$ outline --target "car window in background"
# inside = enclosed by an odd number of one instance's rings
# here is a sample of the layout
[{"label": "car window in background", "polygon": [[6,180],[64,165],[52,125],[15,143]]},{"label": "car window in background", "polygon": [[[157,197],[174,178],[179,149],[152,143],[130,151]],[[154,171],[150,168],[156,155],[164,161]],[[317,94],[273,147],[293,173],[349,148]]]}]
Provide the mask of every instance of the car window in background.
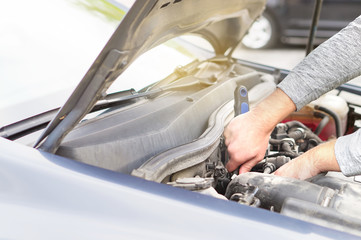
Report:
[{"label": "car window in background", "polygon": [[[307,40],[310,30],[312,18],[315,6],[315,0],[309,0],[287,1],[283,0],[268,0],[266,9],[262,16],[256,21],[252,28],[249,29],[249,33],[243,41],[244,46],[253,49],[261,49],[278,47],[280,43],[299,45],[307,44]],[[315,43],[320,44],[343,28],[361,14],[361,1],[355,0],[324,0],[322,6],[316,33]]]},{"label": "car window in background", "polygon": [[115,29],[125,14],[127,7],[119,2],[102,0],[98,1],[90,0],[34,0],[30,1],[20,0],[18,1],[7,1],[3,3],[0,12],[0,127],[7,124],[62,105],[84,75]]},{"label": "car window in background", "polygon": [[[300,1],[285,1],[283,7],[273,7],[269,4],[268,9],[272,12],[275,17],[280,19],[278,21],[281,26],[281,33],[284,38],[283,41],[293,43],[292,40],[286,38],[308,37],[313,12],[315,5],[315,1],[311,0],[304,0]],[[353,0],[324,0],[322,6],[316,34],[319,43],[333,35],[343,28],[361,14],[361,2]],[[294,42],[298,44],[303,42]]]},{"label": "car window in background", "polygon": [[[315,0],[268,0],[265,11],[249,30],[247,35],[243,38],[242,45],[235,51],[234,56],[235,57],[267,65],[290,70],[294,67],[305,57],[306,51],[305,51],[311,25],[313,13],[315,6]],[[323,4],[314,42],[316,46],[332,36],[361,14],[361,1],[357,0],[323,0]]]}]

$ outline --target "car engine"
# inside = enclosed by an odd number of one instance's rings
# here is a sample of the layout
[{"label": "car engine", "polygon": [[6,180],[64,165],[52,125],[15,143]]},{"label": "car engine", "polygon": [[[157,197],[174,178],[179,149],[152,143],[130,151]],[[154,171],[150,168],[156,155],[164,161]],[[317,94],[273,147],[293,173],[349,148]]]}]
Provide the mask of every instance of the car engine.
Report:
[{"label": "car engine", "polygon": [[[336,96],[326,97],[291,115],[277,125],[271,135],[268,148],[263,160],[256,165],[249,173],[238,175],[238,170],[229,173],[225,167],[228,160],[227,148],[224,143],[223,130],[235,114],[242,114],[272,92],[281,79],[277,68],[267,72],[256,70],[242,63],[222,57],[217,57],[203,62],[197,61],[176,69],[174,73],[162,80],[139,92],[127,91],[118,93],[95,106],[94,113],[95,117],[86,118],[71,131],[61,144],[56,154],[84,163],[179,188],[208,195],[228,201],[279,213],[290,217],[361,236],[361,184],[352,178],[348,178],[339,173],[324,173],[304,181],[272,175],[278,168],[302,154],[325,141],[356,130],[355,120],[360,119],[348,105]],[[240,95],[239,89],[247,89]],[[336,104],[342,107],[335,110]],[[332,98],[327,105],[328,98]]]},{"label": "car engine", "polygon": [[[208,195],[222,199],[236,202],[243,205],[260,208],[327,227],[360,235],[361,223],[361,216],[359,200],[361,196],[361,184],[352,178],[348,178],[339,173],[323,173],[305,181],[272,175],[272,173],[283,165],[323,142],[339,136],[346,131],[346,125],[348,108],[343,110],[341,115],[334,111],[318,101],[300,111],[293,114],[277,125],[271,135],[268,148],[263,160],[256,165],[250,172],[238,175],[238,170],[229,173],[225,167],[228,160],[227,150],[222,137],[218,141],[217,147],[205,146],[199,142],[203,139],[210,138],[210,134],[219,121],[223,127],[227,122],[230,116],[223,112],[236,112],[237,99],[233,101],[224,105],[215,111],[209,120],[209,126],[200,138],[192,142],[166,152],[146,162],[140,167],[132,171],[132,175],[167,184],[176,187]],[[333,103],[337,102],[337,96],[332,96]],[[173,156],[167,160],[169,155]]]},{"label": "car engine", "polygon": [[[220,147],[217,156],[209,159],[205,164],[194,169],[189,169],[171,176],[168,185],[189,190],[236,202],[241,204],[264,209],[302,220],[339,230],[353,233],[359,235],[361,227],[360,210],[361,185],[351,178],[347,178],[339,173],[323,173],[305,181],[272,175],[275,170],[310,149],[324,142],[307,127],[299,121],[289,121],[276,126],[269,141],[269,148],[264,159],[253,168],[251,172],[237,175],[237,170],[233,173],[228,172],[223,161],[227,155],[224,147]],[[196,177],[185,177],[191,173]]]}]

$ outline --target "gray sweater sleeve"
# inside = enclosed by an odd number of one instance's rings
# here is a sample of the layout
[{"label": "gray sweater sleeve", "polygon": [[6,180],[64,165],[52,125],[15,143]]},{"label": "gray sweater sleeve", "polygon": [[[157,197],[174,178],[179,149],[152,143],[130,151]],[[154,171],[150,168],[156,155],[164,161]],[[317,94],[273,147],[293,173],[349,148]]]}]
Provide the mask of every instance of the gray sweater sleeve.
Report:
[{"label": "gray sweater sleeve", "polygon": [[[337,34],[318,47],[290,72],[291,73],[277,86],[282,90],[290,97],[295,104],[298,110],[308,103],[316,99],[327,92],[348,81],[360,75],[361,75],[361,15]],[[361,174],[361,129],[355,133],[337,139],[335,147],[335,155],[342,172],[347,176]]]},{"label": "gray sweater sleeve", "polygon": [[345,28],[311,52],[304,60],[300,62],[282,82],[277,86],[282,90],[290,97],[295,104],[298,110],[308,103],[316,99],[327,92],[348,81],[360,75],[361,73],[361,15]]},{"label": "gray sweater sleeve", "polygon": [[335,146],[335,152],[336,158],[342,172],[346,176],[352,176],[361,174],[361,129],[350,135],[343,136],[337,139]]}]

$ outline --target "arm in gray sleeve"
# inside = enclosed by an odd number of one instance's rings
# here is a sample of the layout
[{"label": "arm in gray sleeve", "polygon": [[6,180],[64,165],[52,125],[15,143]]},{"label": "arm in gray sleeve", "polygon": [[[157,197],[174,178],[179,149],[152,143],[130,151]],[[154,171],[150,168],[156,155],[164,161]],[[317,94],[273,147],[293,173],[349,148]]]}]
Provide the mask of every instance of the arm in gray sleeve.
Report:
[{"label": "arm in gray sleeve", "polygon": [[313,51],[291,71],[291,73],[277,86],[282,90],[290,97],[295,104],[298,110],[308,103],[316,99],[320,96],[346,82],[360,75],[361,75],[361,15],[338,33],[318,47]]},{"label": "arm in gray sleeve", "polygon": [[336,159],[339,165],[342,172],[345,176],[349,176],[360,175],[361,173],[361,129],[360,129],[354,133],[349,135],[343,136],[337,139],[335,146],[335,151]]}]

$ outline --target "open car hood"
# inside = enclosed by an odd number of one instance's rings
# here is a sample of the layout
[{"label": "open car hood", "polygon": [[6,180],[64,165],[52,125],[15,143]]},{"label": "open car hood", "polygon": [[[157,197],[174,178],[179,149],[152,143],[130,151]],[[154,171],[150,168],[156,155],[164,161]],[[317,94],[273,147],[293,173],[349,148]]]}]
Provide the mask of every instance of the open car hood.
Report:
[{"label": "open car hood", "polygon": [[41,135],[35,146],[45,151],[54,153],[62,140],[93,107],[97,101],[106,95],[106,91],[115,79],[140,55],[172,38],[188,33],[197,34],[209,41],[217,55],[223,55],[235,48],[251,24],[263,12],[266,0],[230,0],[226,1],[220,0],[138,0],[133,5],[106,45],[70,97]]}]

